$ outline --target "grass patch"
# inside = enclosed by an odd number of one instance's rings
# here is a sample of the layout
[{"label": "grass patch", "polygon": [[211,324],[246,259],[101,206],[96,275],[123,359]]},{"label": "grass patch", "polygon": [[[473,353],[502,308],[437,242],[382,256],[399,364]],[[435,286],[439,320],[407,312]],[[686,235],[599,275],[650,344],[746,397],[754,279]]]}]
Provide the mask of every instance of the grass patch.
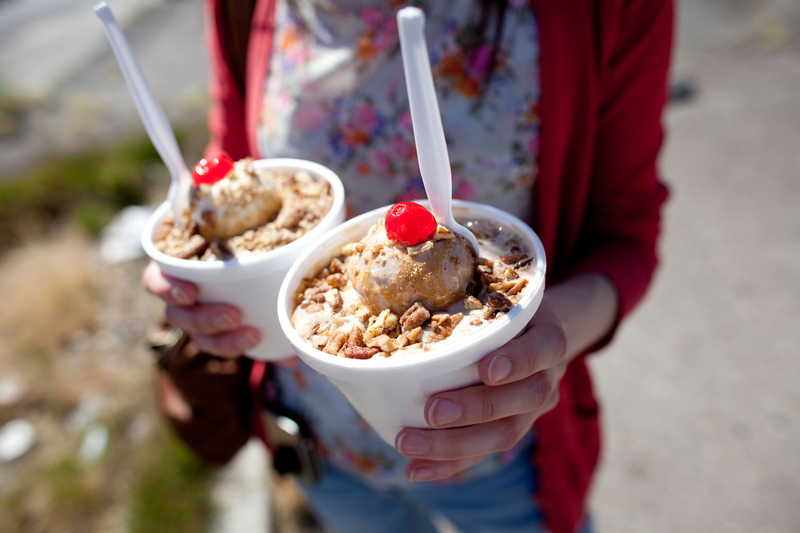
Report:
[{"label": "grass patch", "polygon": [[89,468],[74,457],[66,457],[48,466],[44,471],[44,477],[51,493],[54,510],[62,513],[69,512],[84,516],[91,514],[96,510],[104,506],[107,502],[99,483],[93,480],[96,476],[91,473]]},{"label": "grass patch", "polygon": [[28,174],[0,183],[0,245],[15,244],[25,237],[28,232],[62,217],[70,217],[92,206],[102,205],[106,208],[101,211],[94,207],[95,219],[77,216],[76,221],[87,221],[83,228],[91,234],[96,234],[115,212],[128,205],[142,202],[145,198],[146,186],[142,169],[143,165],[158,158],[158,154],[147,139],[125,143],[100,152],[74,156],[45,164]]},{"label": "grass patch", "polygon": [[113,494],[104,487],[102,470],[94,465],[85,465],[73,456],[64,456],[48,464],[34,468],[17,489],[5,495],[0,502],[0,517],[0,532],[4,533],[60,531],[89,531],[85,526],[92,523],[92,518],[111,503]]},{"label": "grass patch", "polygon": [[[0,298],[0,368],[11,368],[35,386],[42,398],[27,404],[19,416],[31,417],[44,429],[35,449],[18,461],[11,483],[0,483],[0,533],[97,532],[104,531],[198,533],[206,530],[211,511],[210,490],[213,469],[200,461],[160,423],[145,436],[135,438],[125,433],[134,415],[146,412],[161,420],[148,394],[108,404],[125,412],[107,413],[104,420],[112,434],[105,457],[88,465],[79,458],[80,435],[65,433],[60,422],[73,405],[70,399],[86,387],[106,387],[106,378],[126,381],[146,379],[147,375],[104,373],[107,357],[96,360],[97,374],[84,372],[95,347],[80,352],[64,351],[65,342],[78,330],[92,331],[105,323],[98,320],[108,303],[104,296],[108,277],[97,263],[96,242],[85,235],[95,235],[125,206],[163,199],[170,179],[167,170],[146,136],[81,154],[41,162],[33,161],[29,172],[0,180]],[[199,158],[208,135],[204,126],[175,132],[189,164]],[[11,415],[10,407],[1,413],[8,419]]]},{"label": "grass patch", "polygon": [[77,330],[93,330],[101,300],[98,272],[89,244],[89,239],[75,230],[60,233],[57,240],[38,241],[7,252],[0,262],[0,297],[4,303],[0,308],[0,331],[4,342],[18,355],[12,358],[21,363],[42,363]]},{"label": "grass patch", "polygon": [[0,533],[46,533],[53,532],[74,533],[109,531],[104,513],[113,506],[124,505],[127,510],[124,531],[132,533],[201,533],[208,530],[212,510],[210,491],[214,469],[198,459],[166,428],[159,426],[139,445],[127,442],[119,435],[113,436],[107,454],[96,463],[84,463],[73,451],[41,465],[33,465],[20,474],[18,486],[0,493]]},{"label": "grass patch", "polygon": [[[40,235],[57,220],[71,220],[90,235],[97,235],[119,210],[129,205],[144,203],[150,191],[159,183],[165,187],[170,178],[158,154],[147,136],[126,140],[111,146],[42,163],[24,174],[13,176],[0,182],[0,250],[20,244],[30,237]],[[191,152],[185,159],[190,163],[198,158],[208,134],[204,127],[190,127],[176,132],[179,143]],[[153,168],[158,168],[159,172],[154,177]]]},{"label": "grass patch", "polygon": [[212,510],[210,500],[210,491],[213,469],[198,459],[170,431],[165,431],[159,438],[160,444],[139,469],[138,476],[132,492],[129,509],[130,523],[130,533],[198,533],[206,530]]}]

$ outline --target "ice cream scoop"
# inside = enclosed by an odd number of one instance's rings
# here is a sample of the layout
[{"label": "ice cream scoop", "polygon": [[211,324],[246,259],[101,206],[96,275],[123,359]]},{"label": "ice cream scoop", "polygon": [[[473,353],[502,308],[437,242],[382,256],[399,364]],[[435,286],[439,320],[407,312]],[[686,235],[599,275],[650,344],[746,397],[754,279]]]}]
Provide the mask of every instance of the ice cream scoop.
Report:
[{"label": "ice cream scoop", "polygon": [[431,238],[413,246],[388,238],[384,221],[383,219],[373,226],[366,237],[359,242],[346,246],[344,251],[351,256],[347,262],[346,275],[367,306],[375,313],[388,309],[401,316],[414,302],[418,302],[433,312],[446,310],[465,296],[467,284],[473,279],[475,258],[468,241],[440,224]]},{"label": "ice cream scoop", "polygon": [[[252,164],[252,159],[243,159],[227,167],[224,162],[211,167],[212,169],[225,168],[223,175],[214,180],[198,179],[198,173],[202,179],[209,173],[195,170],[195,183],[190,194],[190,212],[192,221],[198,225],[199,232],[206,240],[225,239],[236,236],[265,224],[277,216],[282,204],[280,195],[267,173],[259,172]],[[204,159],[198,167],[209,168]]]}]

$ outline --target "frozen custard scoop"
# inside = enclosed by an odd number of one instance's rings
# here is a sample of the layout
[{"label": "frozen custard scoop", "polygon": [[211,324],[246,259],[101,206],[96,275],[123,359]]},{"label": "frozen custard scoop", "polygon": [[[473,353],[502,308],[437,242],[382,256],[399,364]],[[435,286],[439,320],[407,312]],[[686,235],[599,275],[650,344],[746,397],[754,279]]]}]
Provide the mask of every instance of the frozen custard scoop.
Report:
[{"label": "frozen custard scoop", "polygon": [[464,297],[468,283],[472,280],[476,258],[467,240],[437,223],[432,214],[420,205],[410,202],[402,202],[391,207],[385,219],[374,225],[366,237],[359,242],[346,247],[345,252],[351,255],[347,263],[347,276],[368,307],[375,313],[388,309],[401,316],[414,302],[418,302],[433,312],[446,310]]},{"label": "frozen custard scoop", "polygon": [[274,185],[267,175],[258,172],[252,164],[252,159],[248,158],[235,162],[223,155],[209,160],[203,159],[195,168],[193,174],[194,185],[190,194],[190,211],[192,220],[198,225],[199,232],[206,240],[225,239],[243,234],[248,230],[256,228],[272,220],[278,213],[282,205],[282,200]]}]

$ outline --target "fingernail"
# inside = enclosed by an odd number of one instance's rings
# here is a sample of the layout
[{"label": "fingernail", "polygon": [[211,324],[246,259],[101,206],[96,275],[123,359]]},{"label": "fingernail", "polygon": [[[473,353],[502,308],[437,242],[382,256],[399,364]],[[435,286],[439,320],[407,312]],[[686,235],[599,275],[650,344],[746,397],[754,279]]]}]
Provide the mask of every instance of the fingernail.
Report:
[{"label": "fingernail", "polygon": [[398,440],[397,446],[399,452],[414,455],[419,455],[429,452],[430,446],[427,438],[417,433],[403,433]]},{"label": "fingernail", "polygon": [[455,402],[448,399],[435,399],[432,403],[428,413],[428,418],[432,425],[437,426],[451,423],[457,420],[461,415],[461,407]]},{"label": "fingernail", "polygon": [[433,469],[428,467],[420,467],[411,471],[409,478],[412,481],[424,481],[428,480],[432,478],[434,474]]},{"label": "fingernail", "polygon": [[512,369],[511,361],[504,355],[498,353],[492,360],[489,366],[488,372],[490,383],[497,383],[508,377]]},{"label": "fingernail", "polygon": [[226,312],[221,312],[212,317],[212,325],[215,329],[220,330],[230,330],[235,329],[237,325],[234,319]]},{"label": "fingernail", "polygon": [[258,339],[253,333],[249,332],[245,332],[238,335],[235,339],[234,343],[236,348],[243,351],[253,347],[258,343]]},{"label": "fingernail", "polygon": [[182,289],[178,287],[173,287],[171,290],[171,296],[174,301],[179,305],[189,305],[192,303],[190,299],[186,293]]}]

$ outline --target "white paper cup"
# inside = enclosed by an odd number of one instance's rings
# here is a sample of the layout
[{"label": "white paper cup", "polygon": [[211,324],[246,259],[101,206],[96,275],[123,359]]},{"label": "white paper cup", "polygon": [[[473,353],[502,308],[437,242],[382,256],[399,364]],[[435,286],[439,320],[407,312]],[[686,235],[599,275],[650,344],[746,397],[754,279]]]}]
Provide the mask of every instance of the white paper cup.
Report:
[{"label": "white paper cup", "polygon": [[195,283],[198,288],[198,303],[224,303],[234,305],[242,311],[244,324],[255,326],[261,331],[261,342],[247,353],[252,358],[266,360],[280,360],[294,355],[294,351],[282,332],[276,313],[276,303],[280,285],[290,267],[300,254],[327,232],[344,221],[345,215],[344,188],[338,176],[328,168],[312,162],[295,159],[266,159],[254,161],[254,165],[258,168],[280,171],[287,170],[303,170],[330,183],[333,200],[330,210],[317,226],[297,240],[279,248],[239,260],[235,259],[223,261],[195,261],[175,258],[156,250],[151,237],[171,208],[166,201],[151,216],[143,233],[142,243],[146,252],[167,275]]},{"label": "white paper cup", "polygon": [[535,269],[533,279],[526,288],[520,301],[509,312],[486,327],[462,339],[424,353],[388,358],[374,357],[365,361],[334,356],[315,348],[300,338],[292,327],[290,318],[295,306],[293,298],[303,278],[323,267],[340,252],[343,245],[363,238],[371,226],[386,214],[388,206],[371,211],[344,223],[330,232],[312,248],[304,252],[289,271],[281,287],[278,299],[278,316],[284,332],[302,360],[312,368],[326,376],[344,395],[359,413],[387,443],[394,446],[396,434],[404,427],[429,427],[424,418],[424,407],[429,397],[438,392],[462,388],[479,382],[478,363],[481,358],[514,338],[531,319],[541,301],[544,289],[545,263],[544,249],[536,234],[521,220],[498,209],[481,204],[453,200],[453,209],[456,220],[486,219],[519,233],[535,256],[529,268]]}]

